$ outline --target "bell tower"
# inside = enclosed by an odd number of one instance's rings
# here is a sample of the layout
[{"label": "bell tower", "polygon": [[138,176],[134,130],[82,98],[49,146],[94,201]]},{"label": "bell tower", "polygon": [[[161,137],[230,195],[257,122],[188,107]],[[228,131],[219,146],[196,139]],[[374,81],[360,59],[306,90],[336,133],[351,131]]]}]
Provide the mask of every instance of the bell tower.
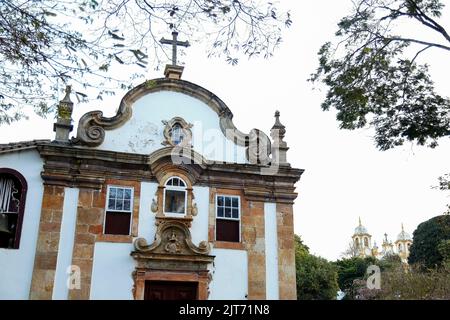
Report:
[{"label": "bell tower", "polygon": [[361,218],[359,218],[359,224],[355,229],[353,236],[352,235],[353,244],[356,249],[358,253],[358,256],[363,257],[372,256],[371,236],[361,222]]},{"label": "bell tower", "polygon": [[409,256],[410,251],[410,247],[412,243],[412,239],[409,233],[405,232],[403,222],[401,225],[401,231],[398,236],[396,241],[395,242],[396,249],[403,263],[407,263],[407,260]]}]

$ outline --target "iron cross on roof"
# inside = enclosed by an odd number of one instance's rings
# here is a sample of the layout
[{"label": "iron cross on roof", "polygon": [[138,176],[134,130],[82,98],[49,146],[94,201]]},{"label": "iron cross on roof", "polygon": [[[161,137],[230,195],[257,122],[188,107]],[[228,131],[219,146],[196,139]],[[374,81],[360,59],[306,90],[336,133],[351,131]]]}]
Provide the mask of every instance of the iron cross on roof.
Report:
[{"label": "iron cross on roof", "polygon": [[174,31],[175,32],[172,32],[173,39],[171,40],[170,40],[163,38],[160,41],[161,44],[171,44],[172,46],[172,65],[177,65],[177,46],[189,47],[190,45],[188,41],[179,41],[177,40],[178,32]]}]

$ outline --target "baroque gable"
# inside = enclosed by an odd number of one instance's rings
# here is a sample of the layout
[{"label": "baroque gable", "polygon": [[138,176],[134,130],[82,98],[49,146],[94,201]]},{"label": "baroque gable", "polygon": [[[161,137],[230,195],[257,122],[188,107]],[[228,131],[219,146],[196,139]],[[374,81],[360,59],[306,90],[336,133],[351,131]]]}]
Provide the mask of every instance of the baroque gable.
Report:
[{"label": "baroque gable", "polygon": [[174,145],[170,141],[169,133],[170,129],[169,124],[180,123],[183,130],[187,132],[189,136],[189,142],[194,150],[203,155],[206,159],[218,161],[238,163],[252,163],[253,158],[262,163],[268,163],[271,150],[271,143],[269,137],[259,129],[254,129],[248,134],[239,131],[233,123],[233,114],[223,101],[206,89],[187,81],[176,79],[162,78],[147,81],[128,92],[121,101],[116,115],[110,118],[104,117],[102,111],[91,111],[82,116],[79,122],[77,136],[72,141],[77,145],[83,145],[103,150],[132,153],[149,154],[156,151],[165,145]]}]

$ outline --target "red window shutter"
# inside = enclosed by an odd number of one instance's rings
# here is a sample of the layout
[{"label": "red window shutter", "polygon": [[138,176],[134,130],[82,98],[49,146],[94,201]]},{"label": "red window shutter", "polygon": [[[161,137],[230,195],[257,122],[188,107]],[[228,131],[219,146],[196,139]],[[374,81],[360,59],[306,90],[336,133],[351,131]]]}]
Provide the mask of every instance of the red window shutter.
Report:
[{"label": "red window shutter", "polygon": [[131,213],[127,212],[106,212],[105,225],[105,229],[104,234],[126,235],[130,235],[130,227]]},{"label": "red window shutter", "polygon": [[240,230],[239,225],[240,221],[236,220],[216,219],[216,239],[217,241],[240,242]]}]

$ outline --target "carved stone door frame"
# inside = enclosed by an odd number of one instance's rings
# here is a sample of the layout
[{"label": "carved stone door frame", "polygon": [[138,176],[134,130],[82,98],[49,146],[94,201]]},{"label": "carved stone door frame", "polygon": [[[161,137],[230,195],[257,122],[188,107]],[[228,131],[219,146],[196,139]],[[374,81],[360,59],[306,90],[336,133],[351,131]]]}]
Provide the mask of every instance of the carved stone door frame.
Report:
[{"label": "carved stone door frame", "polygon": [[135,284],[133,291],[135,300],[143,300],[145,293],[145,281],[169,281],[192,282],[198,283],[197,299],[202,300],[206,300],[209,294],[208,287],[211,280],[211,275],[209,271],[209,265],[213,263],[215,257],[210,255],[211,246],[207,241],[203,241],[197,246],[193,244],[190,231],[188,225],[184,220],[178,219],[170,219],[164,218],[159,220],[154,243],[149,245],[144,238],[137,238],[134,243],[135,250],[130,254],[136,260],[136,268],[133,274]]},{"label": "carved stone door frame", "polygon": [[159,281],[182,282],[194,282],[198,284],[197,295],[197,300],[207,300],[209,295],[208,288],[210,280],[209,273],[208,271],[190,272],[179,272],[158,270],[136,269],[134,278],[135,282],[134,296],[135,300],[144,300],[145,292],[146,281]]}]

